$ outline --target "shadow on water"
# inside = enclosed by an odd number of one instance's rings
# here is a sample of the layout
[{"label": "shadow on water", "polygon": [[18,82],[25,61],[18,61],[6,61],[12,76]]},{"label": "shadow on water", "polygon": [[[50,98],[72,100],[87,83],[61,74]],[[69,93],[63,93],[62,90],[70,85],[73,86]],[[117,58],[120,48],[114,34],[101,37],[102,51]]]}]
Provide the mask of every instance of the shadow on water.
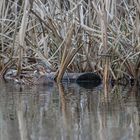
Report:
[{"label": "shadow on water", "polygon": [[0,134],[1,140],[39,140],[37,139],[46,140],[109,140],[139,140],[140,120],[140,104],[139,106],[140,98],[140,90],[135,87],[129,87],[115,86],[112,88],[110,88],[108,94],[104,94],[102,87],[100,86],[93,89],[85,89],[80,87],[76,84],[62,84],[50,86],[34,86],[30,87],[24,86],[15,86],[12,84],[6,84],[2,82],[0,84],[1,89],[0,94]]}]

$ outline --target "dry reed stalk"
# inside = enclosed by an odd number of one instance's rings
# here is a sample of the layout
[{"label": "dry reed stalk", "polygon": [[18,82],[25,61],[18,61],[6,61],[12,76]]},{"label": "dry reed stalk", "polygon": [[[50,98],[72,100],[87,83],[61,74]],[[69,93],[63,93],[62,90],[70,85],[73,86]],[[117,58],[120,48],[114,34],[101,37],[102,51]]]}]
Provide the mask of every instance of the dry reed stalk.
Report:
[{"label": "dry reed stalk", "polygon": [[60,37],[58,30],[57,29],[57,27],[55,21],[50,17],[46,14],[45,16],[47,17],[47,22],[43,19],[41,18],[43,17],[39,17],[41,16],[36,13],[39,12],[45,14],[42,12],[42,8],[39,7],[41,5],[37,5],[39,8],[39,10],[37,12],[31,9],[30,10],[40,21],[41,22],[46,26],[46,30],[50,33],[51,30],[52,37],[53,37],[58,40],[58,43],[61,43],[62,41],[61,35]]},{"label": "dry reed stalk", "polygon": [[25,35],[28,22],[28,7],[29,5],[28,0],[25,0],[23,12],[23,15],[21,23],[21,27],[19,31],[19,57],[18,61],[17,74],[18,75],[21,73],[23,60],[24,52],[25,50],[26,52],[25,41]]},{"label": "dry reed stalk", "polygon": [[138,56],[135,67],[135,77],[138,81],[138,79],[140,75],[139,72],[140,74],[140,54],[138,54]]},{"label": "dry reed stalk", "polygon": [[140,5],[140,1],[134,0],[135,3],[137,8],[136,9],[136,26],[135,24],[136,28],[136,37],[138,38],[138,42],[140,45],[140,25],[139,27],[140,19],[140,7],[139,9]]},{"label": "dry reed stalk", "polygon": [[26,40],[30,45],[31,49],[36,53],[34,54],[37,54],[39,61],[40,59],[43,63],[44,65],[45,63],[45,67],[49,69],[53,70],[53,66],[52,65],[49,61],[49,59],[46,59],[46,58],[42,52],[38,49],[38,47],[39,49],[38,44],[33,44],[27,37]]},{"label": "dry reed stalk", "polygon": [[63,76],[66,69],[66,67],[64,67],[63,63],[64,65],[64,61],[66,64],[66,61],[65,60],[70,50],[71,45],[72,41],[71,41],[74,29],[74,24],[72,24],[69,29],[66,40],[64,50],[61,61],[60,68],[58,74],[57,76],[56,74],[56,81],[59,82],[60,82]]},{"label": "dry reed stalk", "polygon": [[[99,9],[97,6],[95,2],[94,1],[92,2],[93,6],[98,14],[98,15],[100,19],[101,29],[102,37],[101,37],[103,45],[103,53],[106,55],[108,52],[107,53],[108,49],[108,42],[107,44],[108,40],[107,29],[108,24],[107,17],[107,10],[106,12],[107,3],[106,3],[102,0],[101,3],[101,8],[99,5]],[[105,58],[104,66],[104,70],[103,79],[105,85],[108,84],[109,80],[109,66],[110,64],[108,58]]]},{"label": "dry reed stalk", "polygon": [[[107,53],[108,47],[108,43],[106,42],[108,42],[107,27],[107,12],[105,8],[105,2],[102,6],[102,11],[101,16],[102,14],[101,22],[101,26],[102,36],[102,40],[104,49],[104,53],[107,54],[108,52]],[[109,60],[106,56],[105,60],[104,73],[103,77],[104,85],[108,84],[106,85],[108,85],[109,79],[109,68],[110,62],[109,64]]]}]

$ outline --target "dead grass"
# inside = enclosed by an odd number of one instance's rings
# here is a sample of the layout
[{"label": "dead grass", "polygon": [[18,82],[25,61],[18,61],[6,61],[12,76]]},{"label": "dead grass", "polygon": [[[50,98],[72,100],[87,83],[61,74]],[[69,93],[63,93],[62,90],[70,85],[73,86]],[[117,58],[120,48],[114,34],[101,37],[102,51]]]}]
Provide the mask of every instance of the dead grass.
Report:
[{"label": "dead grass", "polygon": [[[43,1],[39,0],[32,1],[24,0],[23,2],[15,0],[9,1],[1,0],[0,7],[0,64],[1,76],[3,76],[6,70],[12,67],[18,70],[18,76],[22,70],[26,68],[34,70],[33,64],[37,65],[41,63],[48,69],[58,72],[57,81],[61,81],[62,76],[66,70],[72,72],[95,71],[102,75],[105,83],[107,83],[111,77],[116,80],[120,77],[125,76],[136,79],[139,77],[140,59],[140,24],[139,26],[140,18],[140,4],[137,0],[131,1],[126,0],[118,1],[109,0],[111,1],[97,0],[90,1],[80,0],[76,1],[70,0],[66,0],[65,4],[54,0]],[[30,61],[31,57],[34,61]]]}]

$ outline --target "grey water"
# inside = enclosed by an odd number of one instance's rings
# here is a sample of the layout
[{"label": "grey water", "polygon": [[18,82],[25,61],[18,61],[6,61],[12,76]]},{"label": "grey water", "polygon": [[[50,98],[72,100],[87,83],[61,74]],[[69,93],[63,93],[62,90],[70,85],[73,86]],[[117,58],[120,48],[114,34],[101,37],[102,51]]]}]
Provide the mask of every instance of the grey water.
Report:
[{"label": "grey water", "polygon": [[75,84],[63,84],[57,85],[55,84],[46,86],[40,85],[32,85],[28,86],[22,85],[17,85],[11,82],[7,83],[1,81],[0,84],[0,140],[140,140],[140,94],[139,87],[130,87],[118,86],[110,87],[107,93],[104,92],[102,85],[95,87],[91,89],[86,89]]}]

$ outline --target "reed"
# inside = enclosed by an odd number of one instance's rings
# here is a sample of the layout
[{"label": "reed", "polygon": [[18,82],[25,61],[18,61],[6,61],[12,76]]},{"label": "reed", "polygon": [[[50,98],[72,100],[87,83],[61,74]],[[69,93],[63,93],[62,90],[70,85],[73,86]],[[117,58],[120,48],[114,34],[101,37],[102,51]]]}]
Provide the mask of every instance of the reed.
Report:
[{"label": "reed", "polygon": [[25,1],[15,0],[9,1],[1,0],[0,7],[0,71],[2,77],[6,72],[6,71],[12,68],[17,69],[17,75],[19,75],[23,70],[28,69],[32,70],[36,69],[36,65],[42,65],[46,68],[56,72],[56,79],[60,82],[65,71],[74,72],[92,71],[100,74],[103,78],[105,84],[112,78],[116,80],[124,76],[131,78],[138,79],[139,75],[140,61],[139,57],[140,53],[140,26],[139,28],[140,16],[139,3],[137,0],[131,1],[126,0],[120,1],[108,0],[110,1],[100,0],[92,0],[94,1],[86,0],[68,0],[64,1],[50,0],[46,1],[36,0]]}]

